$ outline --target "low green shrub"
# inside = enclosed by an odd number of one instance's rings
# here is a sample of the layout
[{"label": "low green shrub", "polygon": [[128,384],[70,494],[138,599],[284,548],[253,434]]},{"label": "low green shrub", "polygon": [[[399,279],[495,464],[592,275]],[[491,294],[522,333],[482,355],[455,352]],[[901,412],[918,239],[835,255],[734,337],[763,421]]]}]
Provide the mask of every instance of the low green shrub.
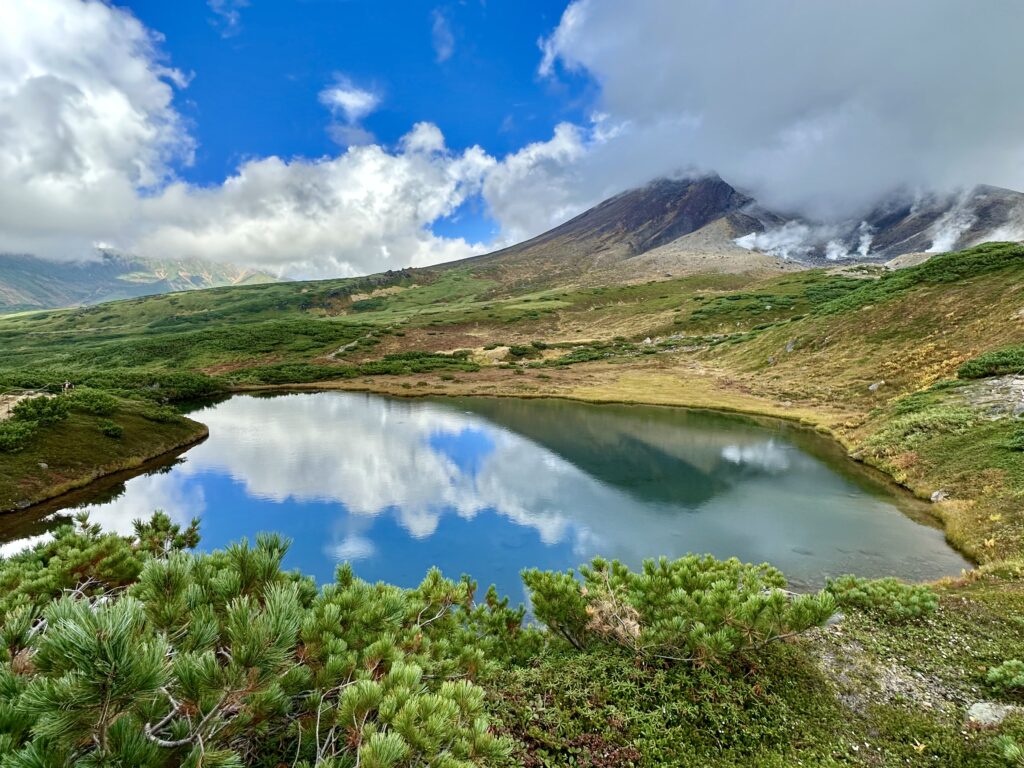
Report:
[{"label": "low green shrub", "polygon": [[38,427],[37,422],[8,420],[0,423],[0,452],[12,453],[21,450],[36,433]]},{"label": "low green shrub", "polygon": [[70,404],[67,397],[38,396],[22,400],[12,409],[12,419],[16,421],[29,422],[34,422],[41,425],[54,423],[66,419],[70,410]]},{"label": "low green shrub", "polygon": [[115,439],[119,439],[123,436],[124,430],[123,426],[109,419],[102,419],[99,423],[99,428],[103,435]]},{"label": "low green shrub", "polygon": [[960,379],[974,379],[1007,374],[1019,374],[1024,372],[1024,345],[1009,347],[988,352],[965,362],[958,369],[957,374]]},{"label": "low green shrub", "polygon": [[147,420],[158,423],[173,423],[181,420],[182,416],[172,406],[152,404],[142,410],[141,415]]},{"label": "low green shrub", "polygon": [[633,572],[620,562],[598,558],[580,569],[581,581],[574,572],[524,571],[523,576],[536,619],[579,651],[600,643],[620,646],[640,656],[701,666],[721,665],[763,649],[767,645],[824,623],[834,613],[836,602],[828,592],[795,596],[785,591],[785,579],[778,570],[766,564],[758,565],[745,564],[734,558],[722,562],[710,556],[691,555],[675,560],[646,560],[640,572]]},{"label": "low green shrub", "polygon": [[1016,424],[1013,430],[1005,445],[1006,448],[1013,451],[1024,451],[1024,424]]},{"label": "low green shrub", "polygon": [[924,618],[934,614],[938,606],[938,599],[934,591],[929,586],[908,584],[891,577],[872,580],[846,575],[828,582],[825,591],[832,595],[839,606],[848,609],[853,608],[877,615],[890,622],[896,623]]},{"label": "low green shrub", "polygon": [[384,297],[372,297],[370,298],[354,301],[351,305],[351,309],[355,312],[361,312],[374,311],[382,309],[386,306],[386,301]]},{"label": "low green shrub", "polygon": [[360,581],[347,566],[339,567],[335,581],[318,591],[311,579],[280,568],[287,546],[278,536],[261,535],[253,547],[244,542],[197,557],[182,550],[196,543],[194,525],[184,531],[160,514],[147,523],[137,523],[134,537],[104,534],[83,516],[57,532],[54,540],[0,562],[0,748],[5,766],[113,765],[154,768],[176,765],[234,767],[244,765],[482,766],[506,764],[511,743],[492,732],[485,717],[485,694],[472,679],[501,663],[537,652],[540,632],[522,627],[523,609],[512,610],[490,590],[482,604],[473,602],[474,582],[446,580],[433,569],[415,590]]},{"label": "low green shrub", "polygon": [[1002,693],[1011,693],[1024,692],[1024,661],[1012,658],[989,670],[986,679],[987,683],[995,690]]},{"label": "low green shrub", "polygon": [[118,400],[111,395],[95,389],[82,387],[74,390],[67,396],[71,409],[77,411],[99,416],[110,416],[118,409]]},{"label": "low green shrub", "polygon": [[1011,768],[1024,768],[1024,746],[1018,743],[1016,739],[1008,735],[1002,735],[995,740],[995,744],[1006,764]]},{"label": "low green shrub", "polygon": [[538,349],[540,349],[532,345],[513,345],[509,347],[509,354],[514,357],[519,358],[531,358],[539,356]]}]

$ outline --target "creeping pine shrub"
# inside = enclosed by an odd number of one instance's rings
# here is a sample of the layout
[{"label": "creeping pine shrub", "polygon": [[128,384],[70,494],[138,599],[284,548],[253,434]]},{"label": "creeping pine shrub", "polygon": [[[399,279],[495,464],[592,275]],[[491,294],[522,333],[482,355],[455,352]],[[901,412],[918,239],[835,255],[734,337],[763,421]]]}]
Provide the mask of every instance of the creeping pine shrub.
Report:
[{"label": "creeping pine shrub", "polygon": [[877,615],[889,622],[896,623],[932,616],[938,608],[938,599],[934,591],[929,586],[908,584],[891,577],[872,580],[846,575],[827,582],[825,591],[832,595],[841,608],[853,608]]},{"label": "creeping pine shrub", "polygon": [[85,388],[74,389],[68,397],[71,409],[98,416],[109,416],[117,410],[118,402],[116,398],[104,392],[95,389]]},{"label": "creeping pine shrub", "polygon": [[1024,371],[1024,346],[1013,346],[985,353],[962,364],[957,371],[958,378],[965,379],[974,379],[1007,374],[1018,374]]},{"label": "creeping pine shrub", "polygon": [[986,678],[989,685],[995,690],[1003,693],[1014,692],[1024,692],[1024,660],[1011,659],[989,670]]},{"label": "creeping pine shrub", "polygon": [[160,423],[172,423],[181,420],[181,416],[172,406],[152,404],[144,409],[141,414],[144,418],[150,421]]},{"label": "creeping pine shrub", "polygon": [[509,355],[516,358],[531,358],[529,359],[540,357],[540,350],[544,347],[539,347],[534,344],[527,345],[513,345],[509,347]]},{"label": "creeping pine shrub", "polygon": [[36,422],[9,420],[0,423],[0,452],[12,453],[21,450],[36,432],[38,427]]},{"label": "creeping pine shrub", "polygon": [[70,408],[69,400],[64,397],[56,397],[38,396],[20,401],[12,410],[12,420],[27,422],[35,422],[41,425],[55,423],[67,418]]},{"label": "creeping pine shrub", "polygon": [[995,740],[995,745],[1010,768],[1024,768],[1024,747],[1019,744],[1016,739],[1009,735],[1002,735]]},{"label": "creeping pine shrub", "polygon": [[507,763],[510,744],[487,727],[483,690],[471,680],[499,663],[535,654],[542,633],[522,626],[523,609],[510,609],[490,591],[482,605],[472,599],[477,585],[467,579],[454,583],[433,569],[415,590],[358,580],[348,566],[339,567],[335,581],[318,591],[311,579],[280,568],[288,545],[277,536],[266,535],[200,556],[182,550],[197,543],[195,524],[183,530],[162,514],[135,524],[135,536],[104,534],[84,516],[56,533],[54,540],[0,562],[0,761],[4,768],[98,766],[239,768],[246,765],[473,768]]},{"label": "creeping pine shrub", "polygon": [[578,650],[600,643],[620,646],[640,656],[689,663],[699,666],[723,665],[781,639],[823,624],[835,611],[835,599],[827,593],[794,596],[784,590],[785,581],[781,573],[770,565],[747,565],[734,558],[722,562],[710,556],[691,555],[677,560],[646,560],[640,572],[633,572],[619,562],[598,559],[580,569],[581,582],[573,572],[524,571],[523,576],[536,618]]},{"label": "creeping pine shrub", "polygon": [[109,419],[104,419],[99,422],[100,431],[106,436],[115,439],[119,439],[123,436],[124,430],[123,426]]},{"label": "creeping pine shrub", "polygon": [[1024,451],[1024,424],[1017,424],[1006,443],[1006,448],[1013,451]]}]

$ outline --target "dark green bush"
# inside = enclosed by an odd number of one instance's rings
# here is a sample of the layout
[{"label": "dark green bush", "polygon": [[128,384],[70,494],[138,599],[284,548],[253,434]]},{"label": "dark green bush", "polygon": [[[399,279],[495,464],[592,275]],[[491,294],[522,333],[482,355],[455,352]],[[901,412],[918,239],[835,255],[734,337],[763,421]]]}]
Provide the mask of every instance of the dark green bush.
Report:
[{"label": "dark green bush", "polygon": [[446,580],[434,569],[415,590],[362,582],[344,565],[335,581],[318,592],[310,579],[280,569],[287,546],[276,536],[260,536],[253,548],[245,542],[198,557],[180,550],[195,543],[194,526],[184,531],[159,514],[149,523],[136,523],[136,536],[105,535],[83,517],[58,532],[54,540],[0,563],[0,748],[5,766],[117,765],[138,767],[275,765],[470,766],[505,764],[510,744],[490,731],[484,715],[484,692],[471,679],[499,662],[537,651],[540,632],[522,628],[523,613],[488,592],[484,604],[473,603],[473,582]]},{"label": "dark green bush", "polygon": [[386,306],[386,301],[384,297],[372,297],[366,299],[354,301],[351,305],[351,309],[356,312],[361,312],[374,311],[382,309]]},{"label": "dark green bush", "polygon": [[141,415],[147,420],[158,423],[173,423],[181,420],[183,416],[171,406],[152,404],[142,410]]},{"label": "dark green bush", "polygon": [[880,616],[886,620],[895,623],[923,618],[934,614],[938,606],[938,599],[934,591],[929,586],[908,584],[891,577],[872,580],[846,575],[827,582],[826,591],[832,595],[840,607],[857,609]]},{"label": "dark green bush", "polygon": [[70,403],[70,407],[74,410],[99,416],[108,416],[114,413],[118,407],[118,399],[100,390],[88,388],[76,388],[67,396]]},{"label": "dark green bush", "polygon": [[1012,451],[1024,451],[1024,424],[1018,423],[1013,426],[1011,433],[1005,444],[1006,448]]},{"label": "dark green bush", "polygon": [[124,430],[123,426],[109,419],[102,419],[99,423],[100,430],[103,435],[115,439],[119,439],[123,436]]},{"label": "dark green bush", "polygon": [[957,374],[960,379],[976,379],[991,376],[1010,374],[1019,374],[1024,372],[1024,346],[1013,346],[985,353],[964,363],[958,368]]},{"label": "dark green bush", "polygon": [[66,419],[70,410],[70,404],[67,397],[61,396],[52,397],[47,396],[38,396],[20,401],[12,410],[12,417],[13,421],[34,422],[41,425],[54,423]]},{"label": "dark green bush", "polygon": [[824,623],[835,612],[835,599],[828,593],[795,596],[785,591],[782,573],[768,565],[749,565],[732,558],[723,562],[710,556],[691,555],[677,560],[645,560],[641,572],[633,572],[617,561],[594,560],[591,567],[580,568],[581,582],[573,572],[526,571],[522,574],[537,619],[580,651],[599,642],[623,647],[640,656],[704,666],[724,664],[762,649],[767,645]]},{"label": "dark green bush", "polygon": [[539,356],[538,349],[532,345],[513,345],[509,347],[509,354],[514,357],[521,358],[530,358]]},{"label": "dark green bush", "polygon": [[37,422],[8,420],[0,423],[0,452],[12,453],[21,450],[36,433],[38,427]]}]

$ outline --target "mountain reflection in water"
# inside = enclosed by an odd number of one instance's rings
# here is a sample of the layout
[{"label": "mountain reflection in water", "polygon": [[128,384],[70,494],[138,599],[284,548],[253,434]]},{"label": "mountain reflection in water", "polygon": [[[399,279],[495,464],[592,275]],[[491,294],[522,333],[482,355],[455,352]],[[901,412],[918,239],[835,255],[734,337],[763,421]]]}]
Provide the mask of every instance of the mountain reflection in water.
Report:
[{"label": "mountain reflection in water", "polygon": [[494,399],[398,400],[363,394],[333,392],[276,396],[237,396],[193,414],[210,427],[210,437],[168,468],[129,479],[118,496],[93,499],[85,507],[104,527],[128,533],[133,519],[162,508],[178,521],[201,517],[202,548],[209,549],[264,531],[277,531],[294,540],[285,564],[329,581],[337,563],[350,559],[361,577],[414,586],[432,564],[454,578],[464,572],[519,599],[522,594],[518,573],[523,567],[567,568],[600,554],[636,565],[645,557],[703,552],[778,565],[796,585],[820,585],[826,577],[846,572],[923,579],[957,573],[968,564],[944,543],[942,532],[904,516],[899,507],[913,504],[864,474],[817,437],[792,427],[718,414],[652,407],[586,405],[561,401]]}]

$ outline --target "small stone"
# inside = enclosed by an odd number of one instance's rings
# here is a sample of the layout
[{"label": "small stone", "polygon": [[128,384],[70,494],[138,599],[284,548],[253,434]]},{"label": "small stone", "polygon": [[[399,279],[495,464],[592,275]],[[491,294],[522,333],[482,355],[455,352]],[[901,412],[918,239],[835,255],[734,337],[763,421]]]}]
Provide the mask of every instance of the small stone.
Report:
[{"label": "small stone", "polygon": [[870,384],[868,388],[870,392],[876,392],[879,388],[885,384],[884,380]]},{"label": "small stone", "polygon": [[785,349],[786,353],[792,353],[795,348],[796,339],[792,339],[787,342]]},{"label": "small stone", "polygon": [[981,727],[994,727],[1002,723],[1008,716],[1020,714],[1024,714],[1024,707],[1013,705],[990,702],[979,702],[971,705],[967,712],[967,720],[969,724]]},{"label": "small stone", "polygon": [[841,612],[837,611],[830,616],[827,620],[824,625],[825,627],[836,625],[841,623],[845,619],[845,615]]},{"label": "small stone", "polygon": [[39,468],[45,470],[49,469],[49,467],[47,463],[43,462],[39,462],[38,464]]},{"label": "small stone", "polygon": [[650,345],[653,343],[652,338],[648,337],[644,339],[643,344],[646,345]]},{"label": "small stone", "polygon": [[935,491],[931,495],[930,500],[934,503],[938,503],[947,500],[949,497],[948,493],[944,490],[940,489]]}]

